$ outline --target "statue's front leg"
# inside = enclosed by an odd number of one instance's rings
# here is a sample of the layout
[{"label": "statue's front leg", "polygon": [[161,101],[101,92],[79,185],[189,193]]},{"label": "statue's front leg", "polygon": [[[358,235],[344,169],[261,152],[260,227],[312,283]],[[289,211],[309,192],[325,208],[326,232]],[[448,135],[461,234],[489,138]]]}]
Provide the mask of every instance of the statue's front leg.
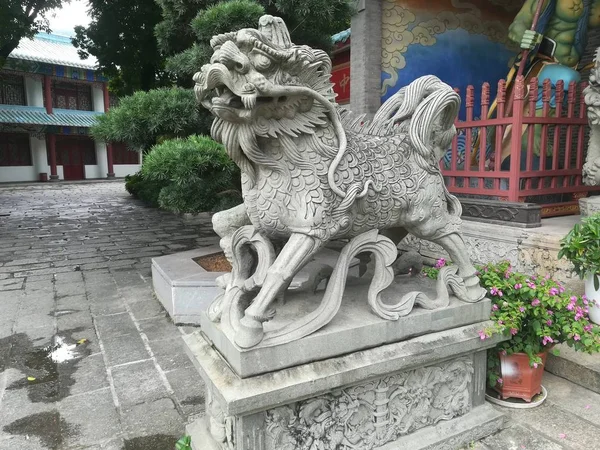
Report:
[{"label": "statue's front leg", "polygon": [[323,245],[323,241],[313,237],[302,234],[293,234],[288,241],[269,270],[267,275],[258,294],[251,304],[245,311],[245,315],[240,321],[240,326],[235,337],[236,344],[243,348],[249,348],[259,344],[264,335],[263,323],[273,316],[271,305],[281,291],[286,288],[297,273]]}]

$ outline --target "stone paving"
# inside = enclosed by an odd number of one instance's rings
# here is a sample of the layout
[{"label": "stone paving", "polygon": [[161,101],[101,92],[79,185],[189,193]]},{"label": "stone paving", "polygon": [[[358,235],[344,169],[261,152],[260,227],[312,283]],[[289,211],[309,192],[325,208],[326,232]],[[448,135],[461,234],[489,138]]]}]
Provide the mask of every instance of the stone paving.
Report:
[{"label": "stone paving", "polygon": [[188,219],[147,207],[129,196],[122,181],[91,183],[0,186],[0,449],[53,449],[164,450],[173,448],[175,441],[184,434],[184,425],[194,416],[204,412],[203,383],[182,348],[181,333],[191,331],[175,327],[153,295],[150,266],[153,257],[218,242],[211,229],[209,215]]}]

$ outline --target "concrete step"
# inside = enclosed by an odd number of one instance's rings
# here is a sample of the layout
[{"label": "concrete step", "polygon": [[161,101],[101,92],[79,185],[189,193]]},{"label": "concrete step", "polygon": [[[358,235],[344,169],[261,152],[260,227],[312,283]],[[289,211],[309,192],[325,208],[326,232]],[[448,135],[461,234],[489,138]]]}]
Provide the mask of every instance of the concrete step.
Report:
[{"label": "concrete step", "polygon": [[543,383],[549,393],[545,403],[536,408],[518,410],[493,405],[507,416],[506,427],[499,432],[469,446],[463,450],[588,450],[600,448],[600,395],[564,379],[545,372]]},{"label": "concrete step", "polygon": [[591,355],[579,352],[576,352],[565,344],[557,346],[560,352],[558,356],[549,355],[546,366],[546,371],[570,381],[594,392],[600,393],[600,354]]}]

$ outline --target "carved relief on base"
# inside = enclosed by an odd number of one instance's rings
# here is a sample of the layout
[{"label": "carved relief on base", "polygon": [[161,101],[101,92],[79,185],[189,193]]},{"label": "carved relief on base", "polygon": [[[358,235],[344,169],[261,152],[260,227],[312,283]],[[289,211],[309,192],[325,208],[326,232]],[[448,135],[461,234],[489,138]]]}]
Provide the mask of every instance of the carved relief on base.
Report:
[{"label": "carved relief on base", "polygon": [[266,450],[347,450],[354,449],[369,450],[377,448],[422,428],[466,414],[470,411],[470,387],[473,371],[471,358],[460,358],[451,362],[399,373],[335,391],[328,394],[265,411],[266,431]]}]

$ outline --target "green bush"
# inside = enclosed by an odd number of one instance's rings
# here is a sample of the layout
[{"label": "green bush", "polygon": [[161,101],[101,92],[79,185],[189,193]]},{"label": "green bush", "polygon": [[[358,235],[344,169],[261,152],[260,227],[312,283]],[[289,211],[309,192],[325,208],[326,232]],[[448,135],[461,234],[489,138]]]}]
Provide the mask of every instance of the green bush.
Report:
[{"label": "green bush", "polygon": [[145,92],[139,91],[130,96],[121,98],[119,105],[111,109],[104,115],[98,116],[96,125],[92,127],[91,132],[94,138],[106,142],[123,142],[131,149],[141,151],[147,151],[154,145],[166,139],[180,138],[200,132],[208,132],[212,119],[206,110],[199,108],[193,90],[177,88],[158,89]]},{"label": "green bush", "polygon": [[150,181],[144,177],[141,171],[134,174],[126,176],[125,181],[125,188],[131,195],[147,203],[152,206],[157,207],[159,206],[158,198],[162,188],[169,184],[165,182]]},{"label": "green bush", "polygon": [[238,168],[229,158],[223,146],[208,137],[194,135],[184,139],[167,140],[155,146],[144,159],[141,174],[143,182],[161,186],[157,199],[158,205],[163,209],[178,213],[193,213],[220,210],[241,203],[240,173]]}]

